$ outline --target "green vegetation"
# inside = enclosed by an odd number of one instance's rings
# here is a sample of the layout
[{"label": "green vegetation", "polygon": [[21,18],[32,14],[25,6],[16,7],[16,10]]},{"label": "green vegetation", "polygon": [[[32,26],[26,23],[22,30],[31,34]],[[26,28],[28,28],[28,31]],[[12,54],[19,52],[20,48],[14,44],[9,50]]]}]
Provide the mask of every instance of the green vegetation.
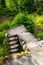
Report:
[{"label": "green vegetation", "polygon": [[7,45],[7,41],[5,37],[5,34],[6,30],[5,30],[1,32],[0,33],[0,57],[4,57],[9,54],[5,52],[9,52],[6,50],[8,50]]},{"label": "green vegetation", "polygon": [[37,35],[38,39],[39,37],[42,41],[43,39],[43,32],[39,33]]},{"label": "green vegetation", "polygon": [[1,31],[5,30],[10,29],[11,25],[9,20],[5,20],[1,25],[0,23],[0,31]]},{"label": "green vegetation", "polygon": [[20,54],[22,55],[20,56],[23,56],[27,54],[27,53],[22,51]]},{"label": "green vegetation", "polygon": [[42,15],[43,15],[43,8],[38,8],[37,10],[37,14]]},{"label": "green vegetation", "polygon": [[37,37],[43,40],[43,15],[39,16],[37,16],[36,19],[36,27],[38,28]]},{"label": "green vegetation", "polygon": [[35,7],[34,0],[5,0],[6,5],[8,9],[12,11],[17,13],[19,12],[28,11],[26,12],[31,12],[36,10]]},{"label": "green vegetation", "polygon": [[36,21],[37,25],[43,29],[43,15],[38,17],[37,17]]},{"label": "green vegetation", "polygon": [[[40,0],[40,1],[38,0],[38,3],[37,0],[36,0],[36,2],[35,2],[35,0],[0,0],[0,15],[7,15],[7,16],[11,16],[12,15],[12,16],[15,16],[17,14],[21,12],[28,12],[28,15],[29,13],[37,12],[39,15],[43,14],[43,0]],[[37,3],[36,2],[37,2]],[[40,5],[39,5],[40,4]]]},{"label": "green vegetation", "polygon": [[34,33],[35,33],[35,27],[34,20],[32,15],[22,14],[24,13],[19,13],[14,19],[12,22],[12,26],[17,26],[24,25],[27,29],[29,32]]}]

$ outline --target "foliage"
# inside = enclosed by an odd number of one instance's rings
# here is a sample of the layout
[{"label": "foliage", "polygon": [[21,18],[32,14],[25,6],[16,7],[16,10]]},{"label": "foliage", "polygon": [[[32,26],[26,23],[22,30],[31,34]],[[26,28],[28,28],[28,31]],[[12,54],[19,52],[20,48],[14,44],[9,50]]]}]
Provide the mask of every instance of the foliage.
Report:
[{"label": "foliage", "polygon": [[[34,0],[0,0],[0,16],[2,14],[3,15],[10,15],[8,16],[13,15],[11,16],[15,15],[14,16],[19,13],[22,12],[26,12],[31,13],[35,11],[39,14],[43,14],[43,7],[42,3],[43,5],[43,0],[40,1],[41,5],[38,5],[42,7],[39,7],[36,5]],[[8,14],[8,13],[9,13],[10,14]]]},{"label": "foliage", "polygon": [[43,4],[43,0],[39,0],[41,1],[39,2]]},{"label": "foliage", "polygon": [[38,16],[36,21],[37,25],[41,27],[42,29],[43,27],[43,14],[42,16]]},{"label": "foliage", "polygon": [[42,7],[38,7],[36,2],[36,4],[35,5],[35,0],[0,0],[0,15],[7,15],[11,16],[9,15],[14,16],[17,14],[21,12],[24,12],[33,13],[34,11],[38,13],[39,14],[43,14],[43,0],[40,0],[41,5],[38,5]]},{"label": "foliage", "polygon": [[9,21],[10,20],[6,20],[1,24],[0,25],[0,31],[4,30],[4,29],[8,30],[6,29],[10,29],[11,25]]},{"label": "foliage", "polygon": [[37,35],[38,39],[39,37],[42,41],[43,39],[43,32],[39,33]]},{"label": "foliage", "polygon": [[[1,24],[0,25],[0,57],[4,57],[8,55],[8,51],[6,50],[8,50],[7,41],[5,37],[5,34],[7,30],[11,27],[10,22],[7,20],[6,20]],[[6,54],[6,52],[7,52],[7,53]]]},{"label": "foliage", "polygon": [[5,14],[5,9],[4,11],[5,7],[5,0],[0,0],[0,15]]},{"label": "foliage", "polygon": [[16,8],[17,5],[16,0],[5,0],[6,5],[9,10],[17,12],[15,11],[17,11],[17,6]]},{"label": "foliage", "polygon": [[39,15],[43,15],[43,0],[39,0],[37,8],[37,12]]},{"label": "foliage", "polygon": [[5,35],[5,31],[1,31],[3,32],[0,32],[0,45],[5,38],[4,33]]},{"label": "foliage", "polygon": [[6,5],[8,9],[16,13],[23,12],[24,11],[31,12],[36,10],[36,7],[34,3],[34,0],[5,0]]},{"label": "foliage", "polygon": [[0,11],[2,9],[2,5],[1,0],[0,1]]},{"label": "foliage", "polygon": [[0,57],[4,57],[8,55],[8,51],[7,44],[6,38],[4,41],[3,39],[3,42],[0,46]]},{"label": "foliage", "polygon": [[4,8],[5,6],[5,0],[1,0],[2,7]]},{"label": "foliage", "polygon": [[23,51],[19,54],[21,54],[21,56],[23,56],[27,54],[25,51]]},{"label": "foliage", "polygon": [[15,26],[24,25],[27,29],[29,31],[33,33],[35,32],[35,28],[34,30],[35,26],[34,21],[32,15],[22,14],[24,13],[19,13],[14,19],[12,22],[12,26],[14,27]]},{"label": "foliage", "polygon": [[[1,32],[0,33],[0,57],[3,57],[7,55],[8,54],[7,49],[8,51],[7,44],[7,40],[5,38],[5,34],[6,30],[5,30]],[[7,52],[7,53],[6,54],[6,52]]]},{"label": "foliage", "polygon": [[42,15],[43,15],[43,8],[37,8],[37,14]]},{"label": "foliage", "polygon": [[43,40],[43,15],[39,16],[39,14],[36,18],[36,22],[35,22],[37,29],[37,35],[36,36],[42,40]]}]

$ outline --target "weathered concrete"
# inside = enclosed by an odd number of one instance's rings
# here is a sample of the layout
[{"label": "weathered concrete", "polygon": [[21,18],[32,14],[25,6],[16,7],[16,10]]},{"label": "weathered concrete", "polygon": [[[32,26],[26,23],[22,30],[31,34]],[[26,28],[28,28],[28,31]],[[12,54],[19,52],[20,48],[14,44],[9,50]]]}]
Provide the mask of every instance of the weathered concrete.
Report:
[{"label": "weathered concrete", "polygon": [[[20,58],[17,60],[17,59],[5,64],[6,65],[43,65],[43,40],[39,41],[41,40],[36,39],[34,35],[29,32],[28,33],[24,26],[19,26],[19,27],[12,29],[10,29],[7,33],[11,34],[9,35],[15,35],[16,34],[20,37],[18,38],[22,38],[25,42],[26,40],[26,43],[27,47],[31,50],[32,54],[31,52],[31,56],[27,57],[29,56],[24,56]],[[7,34],[6,33],[6,35],[7,35]]]}]

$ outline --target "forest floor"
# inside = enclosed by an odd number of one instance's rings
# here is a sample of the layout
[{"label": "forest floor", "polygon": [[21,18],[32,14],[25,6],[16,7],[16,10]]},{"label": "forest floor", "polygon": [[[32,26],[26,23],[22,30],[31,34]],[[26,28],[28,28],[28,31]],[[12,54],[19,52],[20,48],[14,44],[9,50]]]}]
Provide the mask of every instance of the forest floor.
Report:
[{"label": "forest floor", "polygon": [[0,18],[0,22],[1,24],[4,20],[8,20],[12,21],[14,17],[12,16],[1,16]]}]

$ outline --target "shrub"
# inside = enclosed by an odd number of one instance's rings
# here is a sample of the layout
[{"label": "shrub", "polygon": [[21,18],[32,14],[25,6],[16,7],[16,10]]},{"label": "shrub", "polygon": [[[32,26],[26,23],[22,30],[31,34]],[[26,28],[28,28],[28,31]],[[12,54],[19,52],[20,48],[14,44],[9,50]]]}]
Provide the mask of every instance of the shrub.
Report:
[{"label": "shrub", "polygon": [[0,15],[3,15],[1,14],[5,15],[5,0],[0,0]]},{"label": "shrub", "polygon": [[9,10],[17,12],[15,11],[17,11],[17,6],[16,8],[17,4],[17,1],[15,0],[5,0],[6,5]]},{"label": "shrub", "polygon": [[2,9],[2,5],[1,0],[0,1],[0,11]]},{"label": "shrub", "polygon": [[8,49],[7,40],[5,38],[0,46],[0,57],[4,57],[8,55]]},{"label": "shrub", "polygon": [[[8,50],[7,41],[5,37],[5,32],[6,34],[7,28],[8,30],[11,26],[10,22],[7,20],[6,20],[1,24],[0,25],[0,57],[4,57],[4,56],[8,55],[8,51],[6,50]],[[7,52],[7,53],[6,54],[6,52]]]},{"label": "shrub", "polygon": [[5,37],[3,32],[0,32],[0,43],[1,41],[0,45],[1,44]]},{"label": "shrub", "polygon": [[41,16],[39,16],[36,21],[37,25],[41,27],[43,30],[43,15]]},{"label": "shrub", "polygon": [[21,8],[20,6],[22,12],[22,10],[29,12],[27,13],[30,13],[36,10],[36,7],[34,3],[34,0],[23,0],[25,1],[21,0],[21,5],[20,3]]},{"label": "shrub", "polygon": [[5,0],[1,0],[2,7],[4,8],[5,6]]},{"label": "shrub", "polygon": [[38,33],[37,36],[39,38],[42,40],[43,40],[43,31],[42,33]]},{"label": "shrub", "polygon": [[36,7],[34,3],[34,0],[5,0],[6,5],[8,9],[16,13],[26,11],[31,12],[37,9],[36,8]]},{"label": "shrub", "polygon": [[43,8],[37,8],[37,14],[42,15],[43,15]]},{"label": "shrub", "polygon": [[0,1],[0,7],[2,5],[1,0]]},{"label": "shrub", "polygon": [[1,24],[0,25],[0,31],[4,30],[4,29],[8,30],[6,29],[10,29],[11,25],[9,21],[7,20],[6,20]]},{"label": "shrub", "polygon": [[12,27],[17,26],[24,25],[27,29],[28,31],[34,33],[35,31],[34,27],[35,29],[34,21],[32,15],[22,14],[24,13],[19,13],[14,19],[12,22]]},{"label": "shrub", "polygon": [[[0,33],[0,57],[4,57],[4,56],[8,55],[8,51],[6,50],[8,50],[7,46],[8,48],[7,43],[7,41],[5,37],[5,34],[6,30],[5,30],[1,32]],[[7,53],[6,54],[6,52],[7,52]]]},{"label": "shrub", "polygon": [[4,42],[3,41],[5,38],[5,34],[6,30],[2,31],[0,33],[0,44]]}]

